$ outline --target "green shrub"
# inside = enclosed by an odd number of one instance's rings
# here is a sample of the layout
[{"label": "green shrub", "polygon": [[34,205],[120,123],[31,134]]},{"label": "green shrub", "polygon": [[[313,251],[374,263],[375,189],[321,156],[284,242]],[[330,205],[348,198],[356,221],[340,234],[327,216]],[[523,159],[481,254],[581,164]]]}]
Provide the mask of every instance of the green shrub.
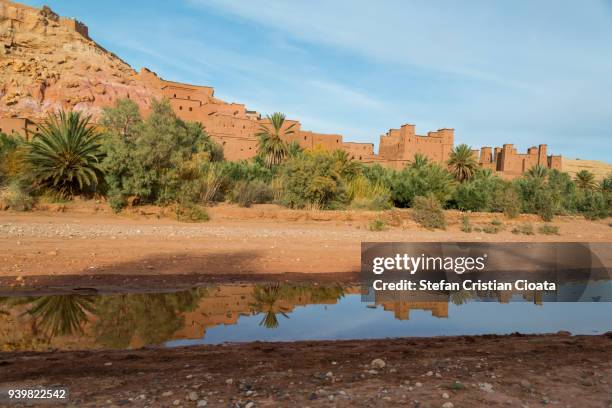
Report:
[{"label": "green shrub", "polygon": [[502,226],[503,224],[498,218],[494,218],[491,222],[492,225],[495,226]]},{"label": "green shrub", "polygon": [[534,206],[535,212],[544,221],[551,221],[556,213],[557,203],[554,196],[550,190],[544,189],[539,191],[535,194],[533,206]]},{"label": "green shrub", "polygon": [[348,201],[346,190],[345,179],[342,175],[346,170],[347,164],[342,162],[334,153],[315,151],[301,154],[286,161],[280,169],[280,177],[282,181],[283,203],[291,208],[312,208],[329,209],[342,208]]},{"label": "green shrub", "polygon": [[382,231],[388,228],[385,222],[382,218],[378,217],[368,223],[368,229],[371,231]]},{"label": "green shrub", "polygon": [[188,203],[186,204],[181,204],[177,205],[176,210],[176,216],[177,220],[184,222],[202,222],[209,221],[209,216],[207,212],[201,206],[194,204]]},{"label": "green shrub", "polygon": [[525,223],[514,227],[511,232],[514,234],[530,235],[534,235],[535,234],[533,225],[529,223]]},{"label": "green shrub", "polygon": [[489,234],[496,234],[500,232],[503,228],[499,226],[493,225],[487,225],[482,227],[482,232]]},{"label": "green shrub", "polygon": [[442,206],[436,197],[432,194],[426,197],[420,196],[415,197],[413,201],[413,217],[416,222],[426,228],[431,229],[437,228],[442,229],[446,229],[446,222]]},{"label": "green shrub", "polygon": [[23,187],[18,181],[13,181],[8,185],[0,189],[0,209],[4,210],[9,209],[16,211],[28,211],[32,209],[34,204],[34,200],[30,194]]},{"label": "green shrub", "polygon": [[603,191],[598,191],[582,190],[577,201],[577,207],[579,212],[584,215],[584,217],[590,220],[605,218],[610,215],[611,209]]},{"label": "green shrub", "polygon": [[541,225],[538,229],[539,234],[549,235],[559,235],[559,227],[557,226],[552,225],[548,224],[543,224],[545,225]]},{"label": "green shrub", "polygon": [[433,194],[440,203],[445,204],[452,197],[455,186],[454,179],[447,170],[436,164],[428,164],[420,167],[406,167],[401,171],[393,174],[390,183],[393,201],[396,206],[401,207],[411,207],[416,196],[425,196]]},{"label": "green shrub", "polygon": [[521,197],[512,184],[508,183],[504,183],[502,187],[495,190],[492,196],[491,203],[491,211],[505,213],[503,214],[509,218],[515,218],[520,214],[522,207]]},{"label": "green shrub", "polygon": [[18,135],[7,135],[3,133],[0,133],[0,185],[6,184],[9,180],[21,175],[24,173],[24,150],[25,140]]},{"label": "green shrub", "polygon": [[473,228],[470,221],[469,216],[465,215],[463,215],[462,218],[462,222],[461,231],[468,233],[472,232],[473,230]]},{"label": "green shrub", "polygon": [[231,195],[231,201],[236,203],[243,207],[249,207],[253,204],[267,203],[273,200],[273,190],[265,183],[261,181],[249,181],[241,180],[237,182]]},{"label": "green shrub", "polygon": [[348,182],[347,191],[347,198],[351,203],[351,208],[371,210],[383,210],[390,209],[392,206],[390,190],[381,183],[374,183],[372,182],[364,176],[358,176]]}]

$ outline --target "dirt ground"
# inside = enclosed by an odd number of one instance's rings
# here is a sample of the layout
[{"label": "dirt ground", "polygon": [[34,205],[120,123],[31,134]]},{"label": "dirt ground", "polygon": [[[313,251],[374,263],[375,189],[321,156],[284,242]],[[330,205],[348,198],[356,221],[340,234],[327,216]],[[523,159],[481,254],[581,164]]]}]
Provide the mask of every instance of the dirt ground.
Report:
[{"label": "dirt ground", "polygon": [[[139,350],[0,353],[0,386],[68,385],[71,406],[127,406],[150,407],[174,406],[243,407],[362,407],[395,406],[410,407],[537,406],[549,404],[564,407],[612,407],[612,333],[600,336],[572,336],[561,334],[540,336],[497,336],[387,339],[383,340],[232,344],[171,349],[144,348]],[[361,241],[557,241],[612,242],[612,220],[587,221],[580,217],[558,217],[554,222],[561,235],[516,235],[510,232],[514,226],[530,222],[536,229],[543,223],[532,215],[510,220],[491,214],[469,214],[472,225],[488,226],[495,217],[503,222],[501,233],[461,232],[461,213],[448,211],[448,230],[428,231],[411,222],[410,209],[383,213],[294,211],[267,204],[248,209],[225,205],[210,209],[211,222],[193,224],[176,222],[170,212],[157,208],[139,208],[114,216],[105,205],[91,201],[55,205],[30,213],[0,212],[0,295],[22,294],[140,291],[190,287],[210,283],[271,280],[357,283]],[[389,228],[380,232],[368,231],[368,222],[381,216]]]},{"label": "dirt ground", "polygon": [[[182,223],[173,219],[170,210],[142,207],[117,215],[112,214],[106,205],[91,201],[48,206],[45,210],[26,213],[0,212],[0,283],[4,288],[46,284],[74,279],[74,286],[101,285],[118,281],[110,275],[132,276],[136,283],[146,280],[152,283],[161,279],[187,281],[202,279],[193,275],[201,275],[212,279],[256,278],[260,275],[274,275],[286,280],[286,274],[317,275],[317,279],[339,274],[355,274],[359,269],[361,241],[493,241],[557,241],[612,242],[612,220],[588,221],[581,217],[557,217],[553,224],[559,227],[560,235],[516,235],[511,232],[514,226],[530,222],[536,230],[543,224],[536,216],[524,215],[510,221],[498,214],[473,213],[469,215],[472,226],[489,225],[495,217],[503,222],[502,231],[495,234],[480,232],[465,233],[460,230],[461,212],[447,211],[448,229],[429,231],[411,221],[410,210],[397,210],[383,213],[343,211],[297,211],[271,205],[262,205],[247,209],[229,205],[223,205],[209,209],[211,221],[203,223]],[[388,227],[383,231],[368,231],[368,223],[376,217],[384,219]]]},{"label": "dirt ground", "polygon": [[467,407],[483,406],[535,407],[549,404],[562,407],[612,407],[612,333],[598,336],[576,336],[560,333],[555,335],[525,336],[521,335],[495,336],[387,339],[383,340],[237,344],[166,349],[0,354],[0,385],[15,387],[62,385],[69,388],[71,406],[109,406],[164,407],[168,406],[247,407]]}]

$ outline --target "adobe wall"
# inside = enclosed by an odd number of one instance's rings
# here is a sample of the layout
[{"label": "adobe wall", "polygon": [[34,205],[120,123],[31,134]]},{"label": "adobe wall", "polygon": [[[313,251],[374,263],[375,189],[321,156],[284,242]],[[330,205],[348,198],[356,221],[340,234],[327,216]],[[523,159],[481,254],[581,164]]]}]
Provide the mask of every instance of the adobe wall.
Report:
[{"label": "adobe wall", "polygon": [[490,169],[497,172],[502,176],[506,178],[512,178],[520,175],[536,165],[540,165],[546,168],[561,170],[562,166],[561,156],[547,156],[547,145],[543,144],[536,146],[529,147],[526,153],[518,153],[513,144],[504,144],[501,148],[497,147],[493,149],[487,146],[483,147],[475,153],[479,163],[482,167]]},{"label": "adobe wall", "polygon": [[[168,99],[172,108],[181,119],[200,123],[211,137],[222,146],[226,160],[240,160],[252,158],[256,155],[258,142],[257,134],[262,126],[270,126],[269,121],[256,111],[248,110],[244,104],[226,102],[214,97],[214,88],[163,80],[150,70],[143,68],[138,75],[140,80],[150,87],[157,89],[162,96]],[[445,128],[429,132],[425,135],[417,135],[413,124],[405,124],[398,128],[391,129],[385,134],[380,136],[379,153],[374,154],[374,143],[345,142],[342,135],[319,133],[302,129],[300,121],[285,119],[285,129],[292,125],[293,134],[284,134],[283,138],[287,143],[296,142],[304,149],[320,149],[330,151],[339,149],[347,152],[351,158],[367,164],[379,164],[386,167],[400,170],[413,161],[415,154],[422,154],[432,162],[444,165],[448,160],[454,145],[454,129]],[[547,145],[529,148],[526,153],[518,153],[512,144],[506,144],[501,147],[490,148],[486,146],[472,152],[481,166],[492,170],[507,178],[512,178],[520,175],[537,164],[550,168],[562,169],[562,156],[547,156]],[[35,124],[27,119],[17,118],[0,118],[0,129],[6,133],[18,132],[29,138],[35,131]],[[64,19],[63,24],[69,25],[86,36],[86,27],[81,27],[76,20]],[[139,107],[143,115],[148,115],[149,103]],[[112,98],[129,97],[128,95],[109,95],[109,104],[113,103]]]},{"label": "adobe wall", "polygon": [[32,121],[26,118],[16,118],[10,117],[8,118],[0,118],[0,133],[4,133],[8,135],[15,133],[23,136],[26,140],[30,140],[31,138],[39,129],[38,125]]}]

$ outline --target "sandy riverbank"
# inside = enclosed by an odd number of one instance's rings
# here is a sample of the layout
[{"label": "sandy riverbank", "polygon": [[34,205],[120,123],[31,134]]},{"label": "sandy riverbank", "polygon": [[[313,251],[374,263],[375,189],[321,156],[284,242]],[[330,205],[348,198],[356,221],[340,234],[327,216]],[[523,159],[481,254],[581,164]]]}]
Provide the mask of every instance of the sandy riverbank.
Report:
[{"label": "sandy riverbank", "polygon": [[[580,217],[557,217],[553,224],[559,227],[560,235],[518,235],[511,233],[513,226],[529,222],[536,228],[543,223],[534,216],[524,215],[509,221],[498,214],[470,214],[472,225],[487,225],[496,217],[503,222],[503,230],[495,235],[482,232],[463,233],[460,229],[460,212],[447,212],[448,230],[429,231],[418,226],[410,218],[410,210],[388,212],[381,215],[373,212],[313,212],[288,210],[268,204],[247,209],[226,205],[210,209],[211,221],[197,224],[179,223],[157,209],[143,208],[120,215],[114,215],[103,206],[88,202],[62,205],[63,213],[52,209],[27,213],[0,212],[0,277],[57,276],[77,275],[81,277],[115,275],[147,276],[156,275],[197,274],[209,276],[248,276],[292,273],[325,275],[358,272],[360,245],[362,241],[525,241],[538,242],[553,241],[612,242],[611,220],[588,221]],[[368,222],[380,215],[388,222],[388,230],[376,232],[367,230]]]}]

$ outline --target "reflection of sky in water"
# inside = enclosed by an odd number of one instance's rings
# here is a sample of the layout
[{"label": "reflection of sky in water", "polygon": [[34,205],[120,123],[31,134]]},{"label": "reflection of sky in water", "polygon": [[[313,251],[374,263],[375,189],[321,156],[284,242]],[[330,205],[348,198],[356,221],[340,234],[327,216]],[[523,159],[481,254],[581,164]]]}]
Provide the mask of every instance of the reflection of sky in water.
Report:
[{"label": "reflection of sky in water", "polygon": [[423,336],[473,335],[494,333],[505,334],[514,332],[529,333],[547,333],[566,330],[576,334],[596,334],[612,330],[612,303],[547,303],[540,305],[524,302],[513,302],[506,304],[487,302],[472,302],[458,306],[449,303],[448,318],[433,317],[430,311],[410,310],[409,320],[396,320],[393,311],[384,311],[382,307],[368,308],[359,295],[347,295],[334,305],[312,305],[297,308],[286,317],[278,314],[279,326],[275,329],[267,329],[259,325],[264,315],[241,316],[236,325],[218,326],[207,329],[203,338],[195,340],[178,340],[165,343],[169,347],[198,344],[213,344],[227,342],[316,340],[323,339],[350,339]]}]

